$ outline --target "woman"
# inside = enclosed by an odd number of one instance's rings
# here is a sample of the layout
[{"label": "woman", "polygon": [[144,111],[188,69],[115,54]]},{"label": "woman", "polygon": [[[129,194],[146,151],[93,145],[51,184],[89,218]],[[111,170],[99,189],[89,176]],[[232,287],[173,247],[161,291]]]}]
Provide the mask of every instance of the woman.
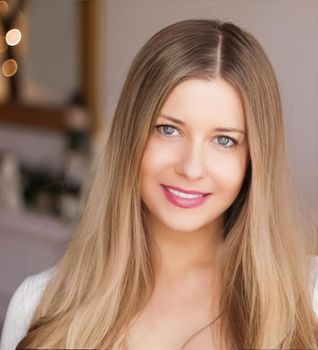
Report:
[{"label": "woman", "polygon": [[[296,220],[286,162],[281,104],[274,72],[261,46],[251,35],[232,24],[209,20],[186,20],[167,27],[152,37],[139,52],[131,67],[119,101],[109,137],[78,228],[64,256],[55,268],[27,279],[14,296],[9,309],[14,310],[22,295],[37,295],[28,315],[33,315],[24,338],[19,342],[18,349],[36,348],[171,349],[199,349],[285,348],[317,349],[317,320],[312,305],[314,279],[308,279],[308,270],[314,278],[316,261],[312,258],[310,267],[300,238],[304,232]],[[7,324],[15,322],[12,310]]]}]

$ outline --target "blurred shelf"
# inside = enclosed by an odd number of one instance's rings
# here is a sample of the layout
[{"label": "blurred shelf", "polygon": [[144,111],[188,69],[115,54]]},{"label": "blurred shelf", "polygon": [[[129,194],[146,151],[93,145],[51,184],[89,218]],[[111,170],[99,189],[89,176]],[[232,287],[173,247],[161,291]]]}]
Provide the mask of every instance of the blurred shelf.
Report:
[{"label": "blurred shelf", "polygon": [[8,105],[0,105],[0,122],[2,122],[24,126],[49,129],[54,130],[62,131],[66,130],[65,114],[67,110],[67,107],[53,107],[31,106],[16,104]]}]

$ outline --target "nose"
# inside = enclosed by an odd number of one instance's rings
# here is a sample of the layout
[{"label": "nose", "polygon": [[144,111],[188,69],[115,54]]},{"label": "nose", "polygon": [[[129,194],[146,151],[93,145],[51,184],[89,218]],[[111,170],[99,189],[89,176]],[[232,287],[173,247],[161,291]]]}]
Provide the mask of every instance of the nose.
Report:
[{"label": "nose", "polygon": [[206,175],[206,170],[204,158],[204,153],[203,146],[198,143],[191,143],[188,147],[184,147],[182,152],[180,154],[176,164],[176,172],[180,175],[189,179],[190,180],[197,180],[202,178]]}]

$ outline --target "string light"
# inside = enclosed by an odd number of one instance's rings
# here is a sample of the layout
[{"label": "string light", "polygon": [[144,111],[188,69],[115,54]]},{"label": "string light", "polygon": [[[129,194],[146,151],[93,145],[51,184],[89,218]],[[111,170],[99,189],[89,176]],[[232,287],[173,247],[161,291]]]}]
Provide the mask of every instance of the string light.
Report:
[{"label": "string light", "polygon": [[[12,58],[7,57],[13,56],[14,58],[14,53],[10,49],[6,55],[5,52],[8,48],[8,46],[15,46],[19,44],[22,38],[21,30],[14,28],[7,31],[6,35],[0,35],[0,54],[4,53],[7,58],[1,65],[1,71],[4,77],[8,77],[9,78],[13,76],[17,73],[18,69],[18,64],[16,60]],[[19,9],[20,6],[17,7],[17,10],[14,15],[10,16],[10,18],[6,18],[9,12],[10,12],[9,5],[8,1],[0,0],[0,18],[3,18],[4,23],[3,26],[7,30],[7,26],[14,22],[16,22],[18,17],[22,18],[23,14]]]},{"label": "string light", "polygon": [[20,30],[16,29],[12,29],[8,31],[6,35],[6,41],[8,45],[13,46],[17,45],[21,40],[22,35],[21,34]]},{"label": "string light", "polygon": [[2,68],[2,72],[5,77],[10,77],[16,74],[18,67],[18,66],[17,62],[13,59],[9,59],[4,62],[3,61]]}]

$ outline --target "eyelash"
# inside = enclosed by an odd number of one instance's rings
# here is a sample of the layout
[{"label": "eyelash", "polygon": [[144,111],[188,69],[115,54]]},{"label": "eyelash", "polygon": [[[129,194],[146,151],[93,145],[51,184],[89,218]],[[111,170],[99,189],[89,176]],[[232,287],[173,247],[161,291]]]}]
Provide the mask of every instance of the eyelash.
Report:
[{"label": "eyelash", "polygon": [[[238,144],[238,141],[234,138],[224,135],[220,135],[216,137],[216,139],[221,138],[225,138],[231,141],[232,141],[233,144],[229,146],[225,145],[219,144],[218,145],[224,148],[231,148]],[[168,137],[172,137],[172,135],[167,135],[160,131],[161,130],[160,128],[166,127],[170,127],[176,130],[178,130],[179,129],[170,124],[158,124],[160,125],[156,125],[155,128],[158,129],[159,133],[164,136]]]}]

